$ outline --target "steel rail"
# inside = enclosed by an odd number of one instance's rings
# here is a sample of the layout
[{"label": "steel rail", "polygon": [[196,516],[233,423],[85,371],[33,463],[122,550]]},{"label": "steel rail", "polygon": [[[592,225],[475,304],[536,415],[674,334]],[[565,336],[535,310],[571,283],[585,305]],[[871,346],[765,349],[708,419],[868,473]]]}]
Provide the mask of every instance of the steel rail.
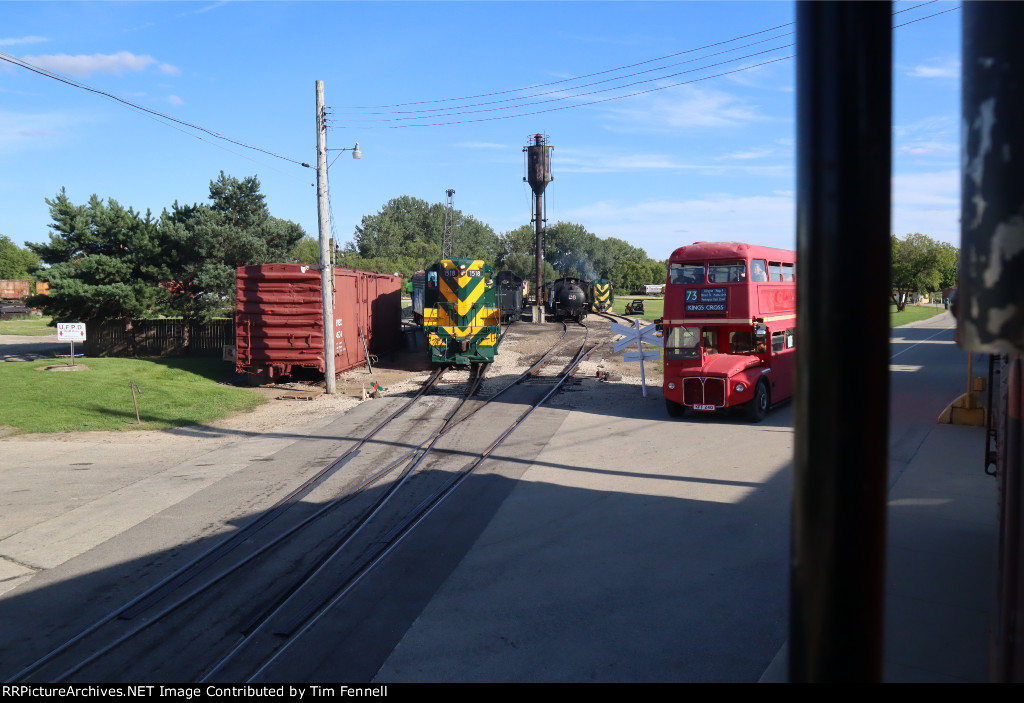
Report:
[{"label": "steel rail", "polygon": [[[384,544],[376,554],[367,557],[369,561],[355,572],[329,601],[320,605],[301,625],[246,681],[252,682],[286,650],[305,633],[360,582],[407,536],[460,486],[530,415],[554,394],[582,361],[603,343],[596,344],[585,352],[586,335],[580,349],[553,384],[551,389],[502,432],[469,466],[465,467],[437,491],[420,503],[405,524],[397,527],[394,538]],[[244,642],[230,654],[235,655],[243,646]],[[333,559],[337,554],[333,554],[327,559]]]},{"label": "steel rail", "polygon": [[131,600],[95,622],[84,630],[13,675],[4,683],[16,683],[31,675],[63,653],[114,620],[136,611],[137,607],[173,583],[180,585],[188,582],[195,574],[199,565],[205,566],[233,550],[243,541],[249,538],[270,524],[282,514],[286,508],[306,495],[328,477],[391,421],[402,414],[417,400],[438,383],[446,369],[440,366],[430,376],[417,393],[372,429],[341,455],[282,498],[256,519],[231,534],[138,595]]},{"label": "steel rail", "polygon": [[[401,457],[395,460],[354,488],[330,502],[291,528],[149,618],[140,626],[116,639],[63,672],[57,679],[62,680],[71,676],[125,643],[257,558],[317,520],[387,474],[418,452],[424,451],[418,460],[403,472],[398,485],[404,482],[406,476],[426,458],[435,443],[449,431],[471,417],[479,408],[455,422],[450,421],[480,386],[487,367],[479,365],[464,398],[427,440]],[[264,515],[213,547],[131,601],[107,616],[17,674],[11,681],[16,681],[30,675],[105,625],[133,610],[138,611],[143,602],[193,568],[219,551],[224,551],[218,559],[280,515]],[[283,510],[287,503],[305,495],[342,464],[392,420],[400,415],[428,390],[437,385],[446,368],[438,368],[412,398],[382,421],[354,445],[288,496],[280,500],[271,510]],[[562,335],[541,359],[529,369],[484,402],[481,407],[508,390],[549,360],[568,331],[564,324]],[[179,588],[194,577],[196,570],[186,579],[177,583]]]}]

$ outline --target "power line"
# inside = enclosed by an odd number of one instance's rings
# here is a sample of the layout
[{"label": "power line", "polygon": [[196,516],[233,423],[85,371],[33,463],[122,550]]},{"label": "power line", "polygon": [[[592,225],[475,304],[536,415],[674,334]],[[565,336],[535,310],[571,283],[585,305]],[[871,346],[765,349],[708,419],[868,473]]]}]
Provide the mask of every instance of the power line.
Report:
[{"label": "power line", "polygon": [[390,125],[383,128],[390,129],[396,129],[412,127],[445,126],[497,120],[528,116],[592,105],[641,95],[680,86],[694,83],[735,73],[794,58],[790,55],[762,62],[758,64],[699,78],[641,91],[637,91],[621,96],[615,96],[587,102],[510,115],[457,121],[422,124]]},{"label": "power line", "polygon": [[[380,117],[372,119],[349,118],[344,120],[329,120],[335,128],[343,129],[350,125],[393,129],[411,127],[444,126],[522,117],[595,104],[632,97],[756,68],[791,58],[792,55],[713,75],[641,91],[559,107],[484,118],[438,122],[418,122],[433,118],[520,109],[534,105],[577,99],[581,97],[658,81],[792,47],[793,43],[684,71],[662,75],[613,87],[527,103],[520,101],[563,92],[558,90],[493,101],[417,110],[362,113],[368,115],[432,113],[415,117]],[[361,106],[342,108],[352,110],[369,110],[455,102],[502,95],[558,85],[615,72],[726,44],[791,26],[795,23],[788,23],[767,29],[656,58],[558,81],[458,98],[447,98],[369,107]],[[788,36],[794,32],[787,33],[711,54],[704,57],[575,86],[570,91],[637,76],[712,57]],[[961,9],[961,5],[899,24],[895,28]],[[894,16],[933,4],[938,0],[927,1],[893,12]],[[503,107],[468,111],[464,109],[502,103],[519,103]],[[379,123],[407,121],[411,124],[374,124]]]},{"label": "power line", "polygon": [[[649,83],[679,76],[684,74],[707,69],[750,58],[774,51],[792,47],[793,43],[779,47],[776,47],[759,52],[696,68],[630,83],[619,86],[538,101],[521,105],[514,107],[525,107],[578,98]],[[389,118],[373,120],[348,120],[348,122],[392,122],[428,119],[436,115],[413,117]],[[634,92],[626,95],[609,98],[609,100],[635,96],[669,87],[675,87],[693,81],[687,81],[646,91]],[[450,113],[454,115],[471,114],[509,109],[510,108],[503,107]],[[736,70],[745,70],[773,62],[769,61]],[[587,102],[582,105],[594,104],[592,102]],[[726,73],[716,75],[726,75]]]},{"label": "power line", "polygon": [[94,93],[122,104],[132,109],[158,117],[210,135],[221,140],[308,168],[309,164],[280,155],[273,152],[232,139],[212,130],[200,126],[145,107],[59,74],[29,63],[5,52],[0,52],[0,60],[16,65],[43,76],[89,92]]},{"label": "power line", "polygon": [[[570,90],[576,90],[614,81],[618,81],[652,72],[666,70],[670,68],[717,56],[778,39],[794,34],[794,32],[789,32],[782,35],[761,40],[723,51],[710,54],[703,57],[675,63],[660,67],[645,70],[575,86]],[[562,90],[553,90],[512,98],[448,107],[415,110],[382,112],[367,112],[361,114],[374,115],[403,114],[430,112],[442,112],[502,103],[520,101],[542,96],[562,93]],[[672,77],[681,73],[676,73],[653,78],[646,82]],[[730,59],[731,62],[766,52],[758,52],[747,56]],[[794,44],[790,43],[765,51],[787,48]],[[568,98],[590,94],[590,92],[576,95],[564,96]],[[711,64],[702,68],[709,68],[718,64]],[[627,87],[633,83],[621,87]]]},{"label": "power line", "polygon": [[[373,106],[343,106],[338,109],[355,110],[375,110],[450,102],[458,102],[527,91],[555,86],[616,72],[727,44],[793,26],[794,21],[777,26],[667,55],[570,78],[518,88],[468,96]],[[549,91],[541,93],[503,100],[478,103],[450,108],[432,108],[425,110],[401,111],[390,110],[385,113],[365,113],[369,114],[400,114],[406,112],[442,111],[531,98],[558,91]],[[574,87],[576,89],[665,69],[702,59],[690,59],[690,60],[607,79]],[[790,31],[775,37],[761,40],[704,56],[704,59],[791,35],[795,32]],[[937,0],[926,1],[894,12],[894,16],[936,3]],[[908,24],[936,15],[930,15],[904,24]],[[958,7],[935,14],[941,14],[960,8]]]},{"label": "power line", "polygon": [[618,67],[579,76],[546,83],[536,84],[531,86],[463,97],[401,103],[389,105],[369,106],[345,106],[340,109],[379,109],[453,101],[468,100],[548,87],[574,81],[598,76],[613,72],[627,69],[701,50],[718,46],[790,26],[794,24],[792,22],[749,34],[687,50]]}]

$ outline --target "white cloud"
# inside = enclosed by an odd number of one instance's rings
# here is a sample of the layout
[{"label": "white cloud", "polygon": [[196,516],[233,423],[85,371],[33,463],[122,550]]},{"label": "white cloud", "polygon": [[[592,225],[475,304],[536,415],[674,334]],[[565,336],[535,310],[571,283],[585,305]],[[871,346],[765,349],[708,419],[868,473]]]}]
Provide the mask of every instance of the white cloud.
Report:
[{"label": "white cloud", "polygon": [[577,150],[566,150],[555,155],[553,165],[559,173],[608,173],[641,170],[676,169],[694,168],[676,161],[669,156],[661,154],[614,154],[599,152],[588,152]]},{"label": "white cloud", "polygon": [[559,173],[615,173],[665,170],[694,171],[704,174],[723,174],[739,172],[767,176],[789,176],[793,170],[792,164],[788,162],[772,165],[751,165],[747,163],[722,163],[726,160],[747,161],[754,158],[762,158],[771,154],[773,149],[758,150],[710,158],[708,162],[681,162],[669,154],[649,153],[638,153],[618,154],[599,151],[570,150],[557,152],[553,158],[553,168]]},{"label": "white cloud", "polygon": [[0,154],[10,154],[26,148],[36,149],[40,147],[55,146],[60,143],[60,137],[66,133],[69,126],[81,119],[81,115],[72,116],[60,113],[22,113],[0,110]]},{"label": "white cloud", "polygon": [[959,152],[959,144],[952,142],[926,141],[917,141],[897,147],[897,154],[907,154],[917,156],[927,155],[951,158],[955,158]]},{"label": "white cloud", "polygon": [[742,152],[736,152],[719,157],[721,159],[735,159],[739,160],[758,159],[773,155],[777,151],[773,148],[761,147]]},{"label": "white cloud", "polygon": [[165,99],[167,102],[173,105],[181,105],[185,102],[179,97],[172,94],[167,96]]},{"label": "white cloud", "polygon": [[[136,55],[126,51],[113,54],[71,55],[64,54],[31,56],[22,57],[24,61],[46,69],[73,76],[85,77],[95,73],[106,73],[120,75],[127,71],[134,72],[143,70],[158,62],[153,57],[146,55]],[[165,73],[179,71],[175,67],[162,63],[161,70]]]},{"label": "white cloud", "polygon": [[644,249],[650,256],[660,259],[667,258],[675,248],[701,240],[739,241],[789,249],[795,248],[795,200],[791,194],[764,196],[739,196],[728,194],[716,194],[688,200],[670,201],[666,200],[629,203],[602,201],[569,210],[563,219],[584,223],[587,229],[601,237],[616,236]]},{"label": "white cloud", "polygon": [[894,175],[892,182],[892,232],[901,235],[912,232],[920,232],[937,239],[958,244],[960,236],[960,172],[956,169],[919,173],[906,173]]},{"label": "white cloud", "polygon": [[960,148],[959,133],[959,117],[952,115],[926,117],[906,124],[895,125],[893,129],[894,142],[893,147],[897,159],[902,155],[935,157],[947,160],[952,164],[957,163]]},{"label": "white cloud", "polygon": [[503,144],[488,142],[461,142],[455,144],[454,147],[477,149],[503,149],[501,150],[512,148],[507,145]]},{"label": "white cloud", "polygon": [[12,46],[37,43],[50,41],[48,37],[34,36],[25,36],[27,37],[13,38],[0,38],[0,46]]},{"label": "white cloud", "polygon": [[935,60],[930,64],[919,64],[907,72],[907,76],[915,78],[947,78],[958,79],[961,74],[961,66],[959,61],[950,59],[942,61]]},{"label": "white cloud", "polygon": [[159,70],[166,75],[170,75],[175,76],[180,75],[181,71],[178,67],[165,63],[161,63],[159,66]]},{"label": "white cloud", "polygon": [[681,128],[704,127],[734,127],[766,119],[756,108],[740,97],[723,91],[687,85],[673,88],[666,92],[639,96],[630,99],[629,107],[609,109],[612,122],[609,128],[618,131],[674,132]]}]

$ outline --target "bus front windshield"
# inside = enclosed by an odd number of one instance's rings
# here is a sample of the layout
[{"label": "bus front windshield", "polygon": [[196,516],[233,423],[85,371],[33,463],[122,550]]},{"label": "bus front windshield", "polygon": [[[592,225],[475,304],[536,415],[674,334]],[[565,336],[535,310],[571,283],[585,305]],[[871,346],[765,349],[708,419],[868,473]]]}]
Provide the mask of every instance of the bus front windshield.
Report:
[{"label": "bus front windshield", "polygon": [[717,353],[718,338],[717,329],[713,327],[702,328],[694,326],[683,326],[668,328],[665,344],[665,356],[669,359],[700,359],[702,345],[705,354],[713,354]]}]

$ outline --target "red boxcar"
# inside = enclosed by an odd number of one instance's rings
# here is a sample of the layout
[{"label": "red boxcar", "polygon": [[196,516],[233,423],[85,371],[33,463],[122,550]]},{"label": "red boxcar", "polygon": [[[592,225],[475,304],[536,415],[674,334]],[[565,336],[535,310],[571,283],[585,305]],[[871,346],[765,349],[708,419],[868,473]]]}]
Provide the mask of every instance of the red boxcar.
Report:
[{"label": "red boxcar", "polygon": [[[236,371],[265,374],[269,379],[288,374],[296,367],[325,371],[321,287],[321,273],[313,267],[296,264],[267,264],[237,268],[236,339]],[[401,320],[400,277],[345,269],[335,269],[334,315],[335,319],[335,370],[339,372],[367,363],[361,334],[371,354],[384,354],[397,348],[401,340]]]}]

